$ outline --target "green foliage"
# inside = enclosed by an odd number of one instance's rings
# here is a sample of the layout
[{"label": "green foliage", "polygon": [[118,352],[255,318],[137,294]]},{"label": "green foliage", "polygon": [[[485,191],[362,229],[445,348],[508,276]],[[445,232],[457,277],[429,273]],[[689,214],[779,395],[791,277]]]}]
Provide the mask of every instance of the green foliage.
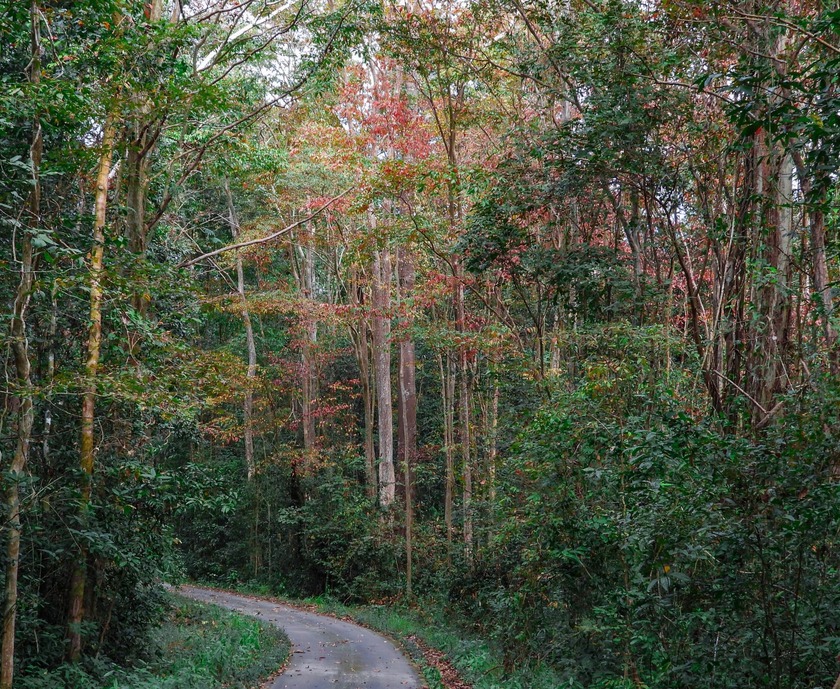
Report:
[{"label": "green foliage", "polygon": [[[347,476],[333,467],[324,468],[305,477],[290,479],[281,469],[267,471],[244,491],[236,491],[242,480],[241,469],[231,461],[223,471],[203,472],[205,501],[186,505],[181,515],[179,533],[187,576],[198,580],[223,585],[256,584],[267,581],[277,590],[297,596],[329,593],[344,600],[360,601],[393,597],[400,592],[400,580],[395,571],[402,555],[401,544],[383,536],[383,520],[394,520],[394,515],[377,515],[353,471]],[[262,513],[258,532],[254,533],[253,512]],[[261,564],[254,573],[254,549],[260,553]],[[230,478],[215,483],[220,474]]]},{"label": "green foliage", "polygon": [[594,398],[586,392],[562,396],[542,409],[505,464],[505,488],[499,515],[499,530],[473,572],[453,587],[454,599],[508,654],[511,667],[533,656],[544,657],[574,685],[607,687],[627,675],[650,687],[816,686],[833,680],[838,628],[833,611],[840,602],[837,574],[840,563],[840,502],[833,477],[840,451],[836,433],[835,385],[821,389],[830,406],[813,396],[789,402],[802,405],[798,424],[778,428],[760,440],[732,437],[685,414],[673,397],[656,396],[654,413],[612,415],[604,408],[612,401]]},{"label": "green foliage", "polygon": [[252,689],[283,665],[289,653],[289,641],[283,632],[269,624],[212,606],[203,605],[174,596],[165,596],[166,615],[161,624],[144,638],[144,647],[126,668],[116,665],[106,657],[91,658],[80,666],[66,665],[54,670],[28,673],[19,680],[20,689],[44,689],[60,686],[72,689]]},{"label": "green foliage", "polygon": [[[333,4],[254,2],[149,22],[140,1],[69,2],[35,2],[42,50],[32,61],[29,3],[8,2],[0,18],[0,292],[6,307],[16,300],[23,246],[32,241],[34,280],[25,321],[36,420],[24,478],[9,475],[22,406],[7,326],[0,333],[6,373],[0,426],[3,483],[20,482],[23,524],[16,660],[22,687],[212,687],[250,684],[283,653],[257,624],[179,604],[170,621],[158,582],[182,578],[358,602],[399,602],[405,586],[406,525],[400,476],[395,506],[381,510],[366,479],[364,411],[362,369],[373,367],[372,324],[389,317],[395,416],[405,393],[396,352],[408,338],[416,345],[419,443],[414,461],[414,594],[423,605],[411,613],[373,606],[353,614],[404,639],[415,631],[448,654],[476,687],[812,688],[832,682],[838,648],[838,427],[837,347],[822,297],[837,293],[840,104],[836,40],[840,12],[801,3],[756,8],[750,18],[709,3],[599,0],[572,3],[444,2],[418,8],[361,0]],[[95,382],[84,378],[90,311],[94,179],[106,121],[116,125],[105,227],[101,356]],[[66,665],[67,582],[82,552],[87,573],[82,661]],[[89,506],[78,458],[80,398],[89,381],[95,385],[95,460]],[[383,311],[374,299],[373,250],[392,249],[393,289]],[[277,238],[183,269],[190,256],[271,234]],[[256,338],[256,374],[246,377],[245,306]],[[340,190],[348,193],[317,218],[289,228]],[[243,463],[245,428],[254,438],[253,477]],[[40,167],[29,155],[39,125],[45,139]],[[43,193],[36,214],[26,206],[37,175]],[[826,265],[817,266],[820,221],[825,219]],[[793,176],[792,199],[781,198],[782,175]],[[317,438],[302,444],[307,413]]]}]

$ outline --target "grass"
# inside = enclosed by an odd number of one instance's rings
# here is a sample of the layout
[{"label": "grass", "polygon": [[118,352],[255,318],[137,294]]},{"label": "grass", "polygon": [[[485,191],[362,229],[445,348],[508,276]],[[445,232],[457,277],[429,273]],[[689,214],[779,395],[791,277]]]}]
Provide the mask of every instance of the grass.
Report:
[{"label": "grass", "polygon": [[127,669],[101,659],[79,666],[64,666],[37,676],[21,678],[20,689],[44,689],[58,687],[79,689],[253,689],[282,666],[288,657],[290,644],[282,630],[256,619],[171,595],[171,611],[163,624],[151,632],[147,654]]},{"label": "grass", "polygon": [[350,607],[328,598],[317,598],[305,601],[325,613],[349,617],[398,641],[421,669],[430,689],[446,689],[438,670],[425,661],[422,650],[410,637],[416,637],[429,647],[442,653],[455,669],[466,684],[476,689],[561,689],[566,685],[551,668],[538,663],[516,667],[506,672],[503,668],[502,653],[487,641],[477,638],[460,627],[434,603],[420,603],[412,609],[378,605]]}]

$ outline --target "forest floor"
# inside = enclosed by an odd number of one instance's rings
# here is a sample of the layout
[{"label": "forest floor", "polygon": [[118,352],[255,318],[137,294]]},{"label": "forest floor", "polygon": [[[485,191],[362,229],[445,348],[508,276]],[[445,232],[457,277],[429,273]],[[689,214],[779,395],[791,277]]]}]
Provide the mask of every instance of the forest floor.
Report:
[{"label": "forest floor", "polygon": [[423,685],[412,665],[394,643],[364,627],[348,621],[307,611],[268,599],[191,586],[183,586],[177,589],[178,593],[202,602],[215,604],[242,613],[254,616],[283,629],[291,641],[293,648],[290,660],[284,671],[267,686],[271,689],[321,689],[326,686],[344,689],[420,689]]}]

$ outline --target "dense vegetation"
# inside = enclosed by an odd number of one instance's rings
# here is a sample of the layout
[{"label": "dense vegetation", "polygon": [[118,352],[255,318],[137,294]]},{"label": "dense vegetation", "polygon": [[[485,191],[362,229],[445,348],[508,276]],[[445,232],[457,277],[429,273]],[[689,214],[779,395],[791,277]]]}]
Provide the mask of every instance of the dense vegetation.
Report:
[{"label": "dense vegetation", "polygon": [[122,659],[123,667],[103,657],[89,657],[77,664],[62,665],[57,668],[28,668],[17,682],[22,688],[71,687],[78,689],[95,689],[102,686],[111,689],[248,689],[257,685],[259,681],[274,674],[288,657],[290,645],[284,633],[275,626],[212,606],[198,604],[176,596],[163,596],[160,601],[166,611],[159,624],[154,626],[145,637],[143,647],[137,654]]},{"label": "dense vegetation", "polygon": [[264,0],[32,0],[6,4],[0,14],[0,286],[7,326],[2,331],[3,620],[0,689],[94,682],[100,667],[133,663],[162,619],[161,582],[184,576],[225,585],[249,584],[296,596],[326,593],[345,602],[420,606],[453,619],[504,654],[499,677],[547,677],[545,687],[832,687],[840,648],[840,354],[836,305],[840,275],[840,11],[824,0],[630,0],[274,1]]}]

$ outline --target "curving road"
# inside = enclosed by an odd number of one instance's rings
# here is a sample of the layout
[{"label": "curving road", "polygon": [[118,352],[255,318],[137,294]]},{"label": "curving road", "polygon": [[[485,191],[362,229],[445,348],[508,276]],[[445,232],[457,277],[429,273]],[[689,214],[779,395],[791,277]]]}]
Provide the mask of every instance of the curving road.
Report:
[{"label": "curving road", "polygon": [[271,601],[258,599],[191,586],[182,586],[176,589],[180,594],[199,601],[211,603],[260,618],[285,630],[292,644],[290,661],[284,672],[269,685],[267,689],[419,689],[423,686],[411,665],[392,642],[367,629],[348,622],[300,610]]}]

